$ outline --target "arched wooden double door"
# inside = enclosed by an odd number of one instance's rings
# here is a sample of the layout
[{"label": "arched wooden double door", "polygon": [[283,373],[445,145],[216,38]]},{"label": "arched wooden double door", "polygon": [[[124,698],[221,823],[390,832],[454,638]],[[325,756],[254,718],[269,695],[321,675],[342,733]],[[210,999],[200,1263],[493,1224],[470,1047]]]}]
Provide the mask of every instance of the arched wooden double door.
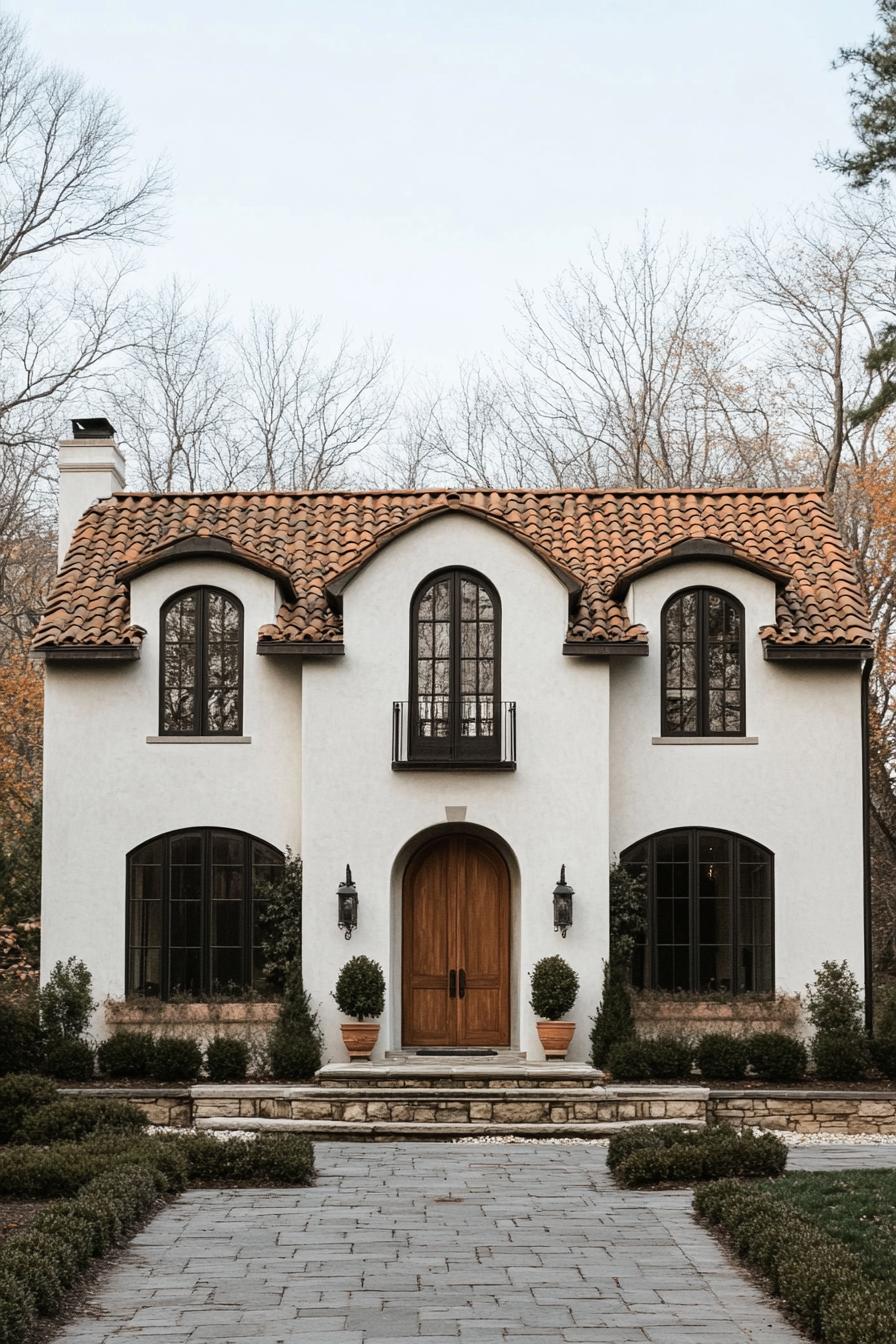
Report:
[{"label": "arched wooden double door", "polygon": [[421,1047],[489,1047],[510,1045],[510,883],[506,863],[495,847],[474,835],[450,834],[429,842],[413,857],[406,871],[403,890],[402,981],[403,1044]]}]

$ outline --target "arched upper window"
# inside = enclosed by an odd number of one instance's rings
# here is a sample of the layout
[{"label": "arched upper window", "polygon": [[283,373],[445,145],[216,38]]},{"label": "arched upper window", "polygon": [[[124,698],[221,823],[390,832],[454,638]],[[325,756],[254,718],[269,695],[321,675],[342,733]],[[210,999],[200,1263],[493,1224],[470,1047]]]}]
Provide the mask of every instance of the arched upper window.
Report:
[{"label": "arched upper window", "polygon": [[241,603],[232,595],[216,588],[201,586],[178,593],[164,605],[161,616],[161,643],[160,734],[196,736],[242,734],[243,611]]},{"label": "arched upper window", "polygon": [[411,604],[411,663],[409,752],[415,759],[497,760],[500,755],[500,604],[496,590],[479,574],[454,568],[429,577],[418,589]]},{"label": "arched upper window", "polygon": [[769,850],[744,837],[713,829],[694,828],[660,832],[629,847],[619,858],[624,867],[644,881],[647,929],[633,957],[632,979],[637,988],[704,993],[773,992],[774,986],[773,891],[773,856]]},{"label": "arched upper window", "polygon": [[662,615],[662,736],[743,736],[745,732],[744,643],[744,617],[742,605],[730,595],[711,588],[695,588],[677,593],[666,602]]},{"label": "arched upper window", "polygon": [[131,851],[127,863],[127,992],[166,999],[176,994],[196,997],[211,993],[229,993],[251,987],[264,989],[260,920],[267,898],[266,883],[276,880],[282,870],[283,856],[276,848],[243,833],[225,829],[198,828],[161,835]]}]

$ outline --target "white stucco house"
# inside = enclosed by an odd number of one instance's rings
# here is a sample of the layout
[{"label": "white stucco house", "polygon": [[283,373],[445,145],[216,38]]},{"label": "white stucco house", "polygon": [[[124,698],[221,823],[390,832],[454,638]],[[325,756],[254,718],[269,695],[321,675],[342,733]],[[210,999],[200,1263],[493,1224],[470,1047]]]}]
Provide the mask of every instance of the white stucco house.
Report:
[{"label": "white stucco house", "polygon": [[[344,1059],[331,989],[346,957],[365,952],[383,965],[389,990],[377,1049],[516,1049],[540,1059],[527,974],[541,956],[560,952],[580,975],[573,1058],[584,1059],[608,941],[608,869],[615,855],[647,875],[649,928],[633,974],[645,988],[713,997],[798,993],[824,958],[846,958],[861,977],[866,962],[867,880],[863,794],[863,688],[872,650],[868,609],[823,495],[808,490],[267,492],[214,494],[128,494],[114,432],[104,421],[81,421],[60,445],[59,573],[33,643],[46,668],[43,967],[75,953],[91,967],[97,998],[206,996],[252,985],[257,969],[255,884],[290,847],[304,858],[303,959],[305,983],[320,1011],[329,1059]],[[339,925],[336,892],[349,864],[358,890],[357,923],[349,943]],[[571,927],[556,930],[552,894],[563,864],[574,892]]]}]

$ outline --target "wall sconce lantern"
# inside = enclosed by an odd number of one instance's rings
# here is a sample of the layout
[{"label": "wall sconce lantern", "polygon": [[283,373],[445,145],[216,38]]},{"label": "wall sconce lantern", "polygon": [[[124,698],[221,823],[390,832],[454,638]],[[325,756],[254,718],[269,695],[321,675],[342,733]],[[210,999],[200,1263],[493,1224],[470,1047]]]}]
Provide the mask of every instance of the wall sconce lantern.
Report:
[{"label": "wall sconce lantern", "polygon": [[352,879],[350,866],[346,865],[346,879],[338,885],[337,892],[338,914],[338,927],[345,930],[345,939],[350,941],[353,931],[357,927],[358,909],[358,891]]},{"label": "wall sconce lantern", "polygon": [[562,938],[566,937],[568,929],[573,925],[573,903],[574,889],[566,882],[565,865],[562,865],[559,881],[553,890],[554,931],[560,931]]}]

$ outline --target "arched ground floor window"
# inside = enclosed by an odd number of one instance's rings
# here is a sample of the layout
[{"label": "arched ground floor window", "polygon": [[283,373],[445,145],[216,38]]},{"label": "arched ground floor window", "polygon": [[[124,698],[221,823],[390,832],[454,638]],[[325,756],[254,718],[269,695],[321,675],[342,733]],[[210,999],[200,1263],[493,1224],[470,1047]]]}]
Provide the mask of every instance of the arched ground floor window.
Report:
[{"label": "arched ground floor window", "polygon": [[644,881],[646,901],[646,931],[633,957],[632,980],[636,987],[675,992],[714,993],[772,992],[774,988],[773,855],[769,850],[739,835],[713,829],[691,828],[659,832],[634,844],[620,855],[621,864]]},{"label": "arched ground floor window", "polygon": [[166,999],[181,995],[189,997],[239,992],[251,986],[263,990],[260,917],[266,907],[264,884],[277,879],[282,869],[283,856],[276,848],[248,835],[228,829],[197,828],[160,835],[132,850],[127,859],[127,992]]}]

